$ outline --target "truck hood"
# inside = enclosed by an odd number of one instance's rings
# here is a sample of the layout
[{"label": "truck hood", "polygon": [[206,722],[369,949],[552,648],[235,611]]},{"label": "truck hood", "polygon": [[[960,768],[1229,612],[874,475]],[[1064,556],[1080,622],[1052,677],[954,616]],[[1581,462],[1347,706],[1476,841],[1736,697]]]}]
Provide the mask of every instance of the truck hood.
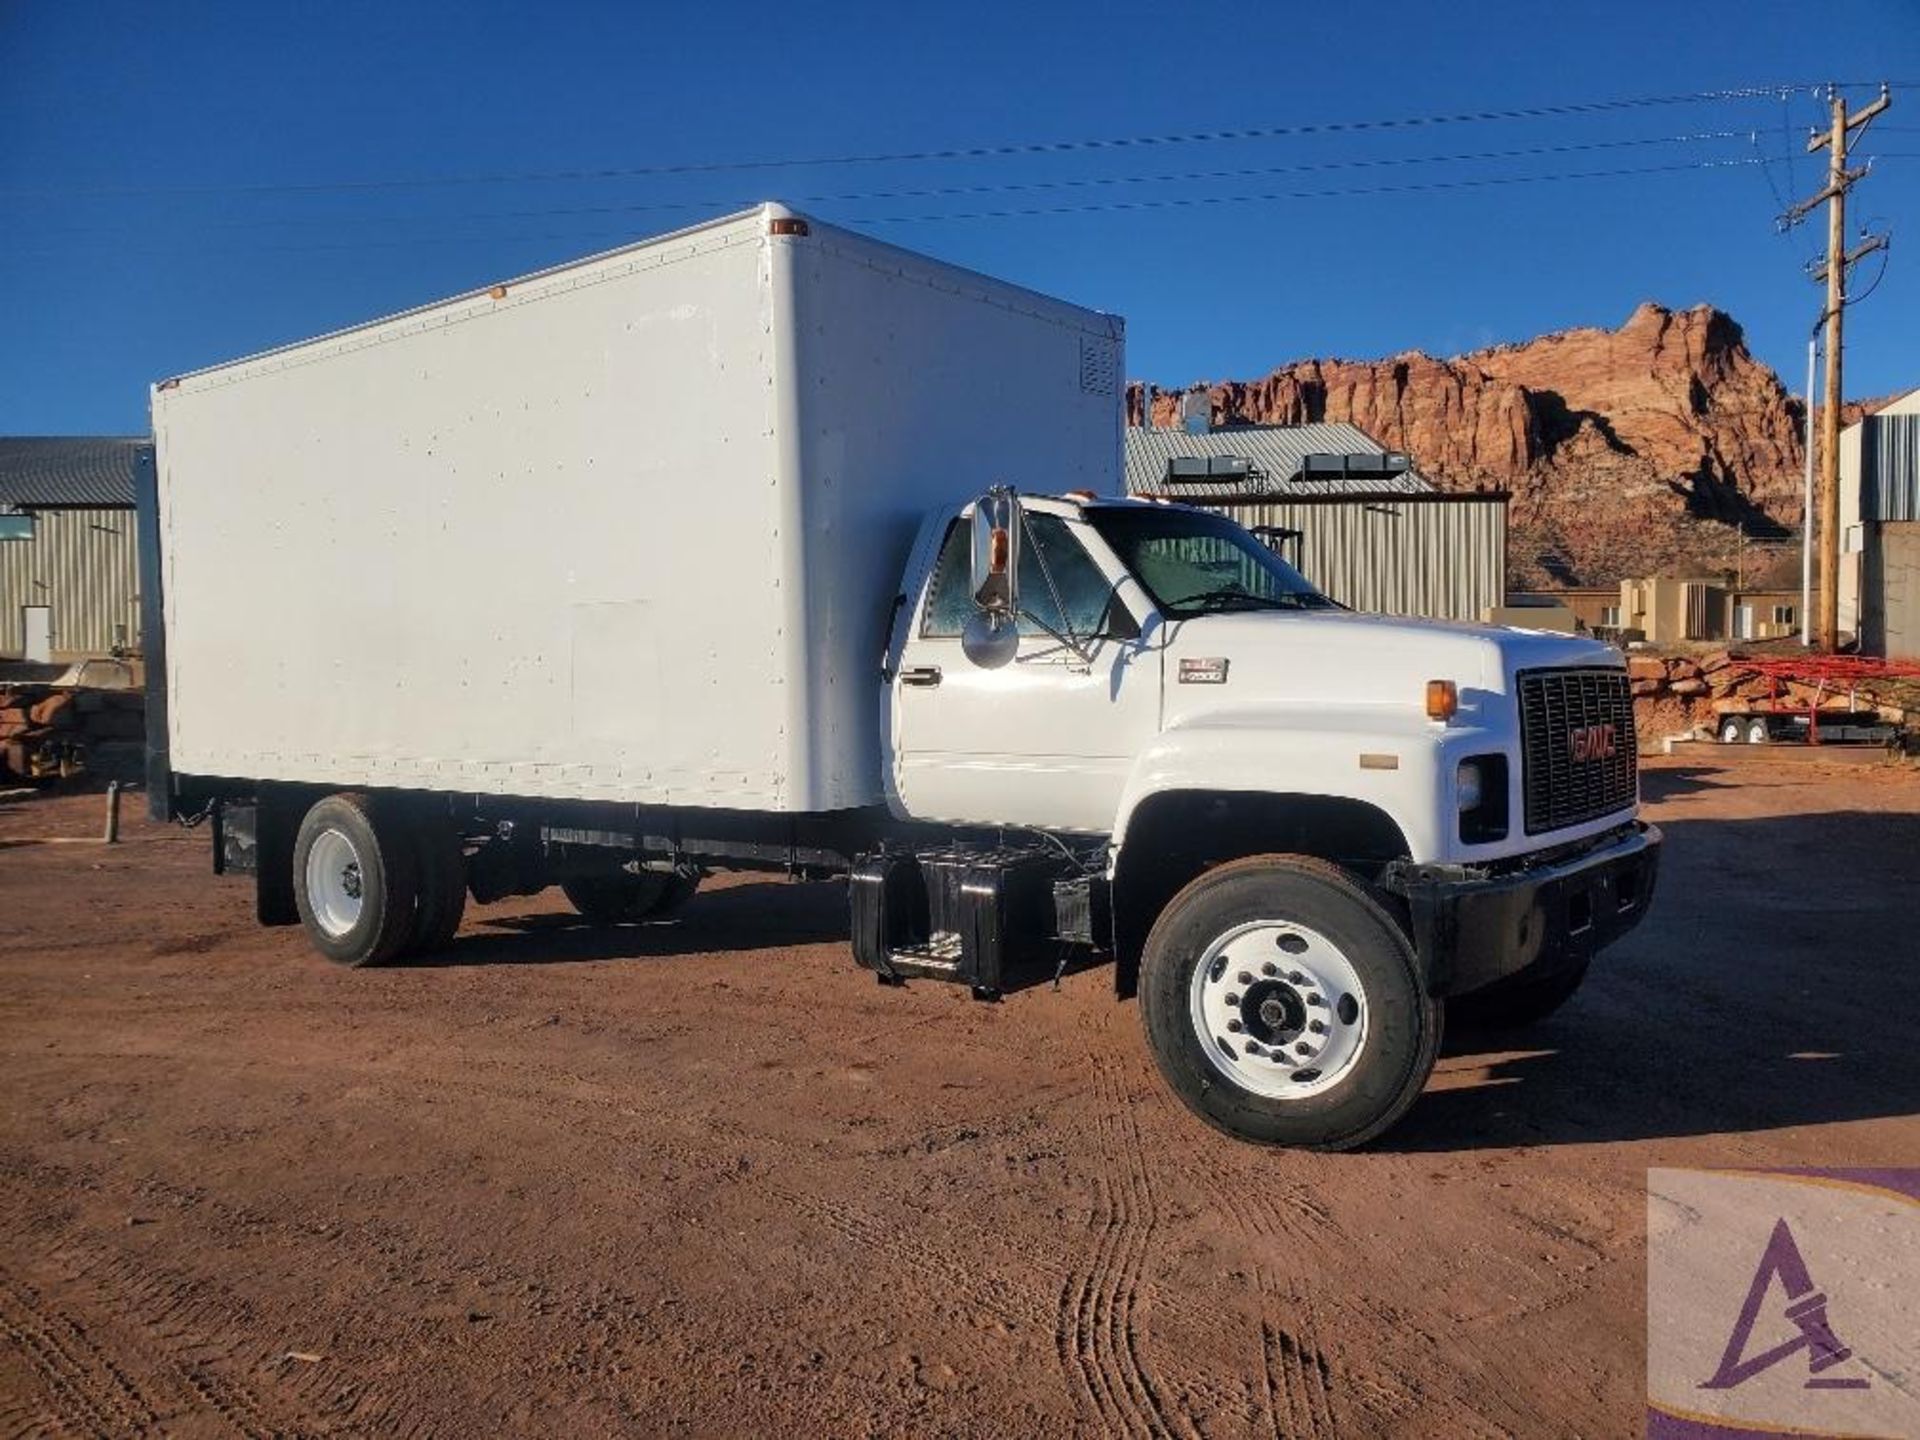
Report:
[{"label": "truck hood", "polygon": [[[1300,702],[1330,707],[1385,705],[1421,708],[1428,679],[1453,679],[1459,688],[1462,719],[1470,724],[1481,705],[1513,693],[1516,672],[1541,667],[1588,666],[1625,667],[1621,654],[1603,643],[1567,634],[1336,611],[1302,612],[1265,611],[1200,617],[1172,623],[1166,645],[1167,723],[1197,711],[1251,704]],[[1224,684],[1181,683],[1181,660],[1224,659],[1229,663]]]}]

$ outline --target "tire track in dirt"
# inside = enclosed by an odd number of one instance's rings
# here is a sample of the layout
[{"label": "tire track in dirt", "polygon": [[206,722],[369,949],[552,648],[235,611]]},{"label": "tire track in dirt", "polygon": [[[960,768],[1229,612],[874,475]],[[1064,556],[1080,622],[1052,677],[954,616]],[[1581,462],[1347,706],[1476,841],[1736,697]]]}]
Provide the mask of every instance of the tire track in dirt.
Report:
[{"label": "tire track in dirt", "polygon": [[1075,1387],[1076,1405],[1104,1432],[1135,1435],[1196,1434],[1190,1419],[1169,1401],[1144,1354],[1144,1326],[1140,1314],[1145,1266],[1161,1219],[1159,1199],[1135,1114],[1119,1078],[1103,1017],[1090,1052],[1096,1148],[1102,1161],[1089,1226],[1093,1239],[1075,1258],[1060,1292],[1054,1337],[1062,1366]]},{"label": "tire track in dirt", "polygon": [[10,1420],[7,1433],[25,1437],[65,1432],[106,1436],[159,1434],[160,1415],[124,1369],[89,1336],[87,1329],[33,1286],[8,1276],[0,1276],[0,1332],[17,1355],[23,1357],[44,1388],[43,1404],[20,1396],[17,1424]]}]

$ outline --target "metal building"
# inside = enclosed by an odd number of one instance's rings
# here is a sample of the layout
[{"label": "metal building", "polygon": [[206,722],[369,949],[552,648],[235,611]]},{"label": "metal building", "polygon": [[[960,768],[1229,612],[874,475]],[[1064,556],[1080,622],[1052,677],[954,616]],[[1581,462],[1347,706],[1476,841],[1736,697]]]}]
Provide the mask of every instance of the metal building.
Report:
[{"label": "metal building", "polygon": [[133,483],[135,455],[146,439],[79,437],[0,437],[0,658],[62,663],[137,647],[139,629]]},{"label": "metal building", "polygon": [[1920,660],[1920,390],[1914,390],[1842,431],[1839,457],[1841,552],[1838,576],[1839,628],[1856,636],[1863,653],[1894,659]]},{"label": "metal building", "polygon": [[1194,430],[1130,427],[1125,434],[1128,492],[1169,498],[1225,511],[1250,528],[1259,528],[1304,575],[1332,597],[1358,610],[1476,622],[1505,603],[1506,493],[1459,494],[1439,491],[1414,469],[1407,454],[1387,450],[1354,425],[1311,424],[1299,426],[1237,426]]}]

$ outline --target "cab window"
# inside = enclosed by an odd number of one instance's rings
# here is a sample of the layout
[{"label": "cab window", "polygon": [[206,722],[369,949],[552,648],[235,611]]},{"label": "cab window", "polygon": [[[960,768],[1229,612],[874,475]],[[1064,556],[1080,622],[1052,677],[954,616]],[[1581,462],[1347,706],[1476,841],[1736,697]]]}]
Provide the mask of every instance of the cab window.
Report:
[{"label": "cab window", "polygon": [[[1027,512],[1019,565],[1021,630],[1024,635],[1046,635],[1047,629],[1086,636],[1099,631],[1114,589],[1063,520],[1057,516]],[[974,610],[970,594],[970,526],[959,519],[950,526],[935,568],[920,631],[923,638],[957,638]]]}]

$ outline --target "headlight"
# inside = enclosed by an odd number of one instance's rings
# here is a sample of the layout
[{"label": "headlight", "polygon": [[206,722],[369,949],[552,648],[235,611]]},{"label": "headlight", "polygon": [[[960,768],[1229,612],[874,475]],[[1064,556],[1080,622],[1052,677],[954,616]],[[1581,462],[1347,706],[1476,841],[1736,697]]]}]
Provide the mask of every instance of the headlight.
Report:
[{"label": "headlight", "polygon": [[1475,761],[1463,761],[1458,765],[1456,773],[1456,790],[1459,810],[1463,813],[1477,809],[1481,805],[1483,797],[1481,766]]},{"label": "headlight", "polygon": [[1458,762],[1456,773],[1456,792],[1461,839],[1467,843],[1484,844],[1504,839],[1508,833],[1509,777],[1507,758],[1504,754],[1493,753],[1475,756]]}]

